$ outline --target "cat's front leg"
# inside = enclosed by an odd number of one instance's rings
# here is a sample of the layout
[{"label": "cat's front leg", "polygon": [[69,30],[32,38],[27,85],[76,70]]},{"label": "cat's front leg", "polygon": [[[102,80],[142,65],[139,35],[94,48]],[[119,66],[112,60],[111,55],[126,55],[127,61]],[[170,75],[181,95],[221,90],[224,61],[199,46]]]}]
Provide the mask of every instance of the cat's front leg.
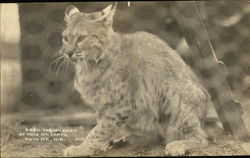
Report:
[{"label": "cat's front leg", "polygon": [[165,151],[165,155],[178,156],[182,156],[186,154],[188,150],[191,150],[197,148],[204,147],[208,145],[207,138],[205,133],[202,129],[198,118],[195,113],[196,112],[189,112],[182,116],[177,116],[179,120],[173,124],[171,125],[170,125],[167,137],[170,137],[175,138],[166,144]]},{"label": "cat's front leg", "polygon": [[89,133],[82,144],[78,146],[72,146],[68,148],[64,151],[64,155],[67,156],[91,156],[105,151],[110,148],[110,143],[114,143],[117,141],[121,140],[125,140],[128,135],[128,133],[126,133],[125,127],[126,123],[130,117],[131,111],[132,113],[132,108],[129,106],[125,106],[124,102],[120,102],[120,104],[116,105],[111,104],[107,104],[103,105],[106,106],[102,112],[103,114],[101,115],[99,120],[97,124]]},{"label": "cat's front leg", "polygon": [[109,148],[109,144],[112,140],[112,135],[118,130],[116,126],[112,120],[102,119],[104,120],[100,120],[99,122],[89,133],[82,144],[78,146],[73,146],[73,145],[64,150],[64,155],[67,156],[91,156],[105,151]]}]

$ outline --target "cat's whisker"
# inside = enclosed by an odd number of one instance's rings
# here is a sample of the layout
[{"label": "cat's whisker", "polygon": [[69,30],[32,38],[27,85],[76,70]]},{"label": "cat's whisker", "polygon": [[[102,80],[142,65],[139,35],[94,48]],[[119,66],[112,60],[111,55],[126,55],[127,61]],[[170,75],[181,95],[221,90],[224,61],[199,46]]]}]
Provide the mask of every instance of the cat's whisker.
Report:
[{"label": "cat's whisker", "polygon": [[70,66],[68,59],[66,62],[66,67],[65,65],[67,72],[70,72],[69,66]]},{"label": "cat's whisker", "polygon": [[66,71],[66,65],[67,61],[65,60],[64,59],[61,69],[61,73],[65,73]]},{"label": "cat's whisker", "polygon": [[59,66],[60,68],[60,63],[63,62],[64,58],[63,57],[58,60],[53,64],[55,68],[55,71],[58,67]]},{"label": "cat's whisker", "polygon": [[68,71],[71,72],[74,67],[70,61],[68,61]]},{"label": "cat's whisker", "polygon": [[63,75],[64,74],[65,68],[65,60],[62,61],[61,71],[59,69],[59,76],[61,72]]},{"label": "cat's whisker", "polygon": [[55,69],[59,66],[57,65],[63,60],[58,60],[54,63]]},{"label": "cat's whisker", "polygon": [[64,57],[65,56],[59,55],[61,56],[56,57],[52,62],[52,63]]},{"label": "cat's whisker", "polygon": [[61,68],[61,72],[64,73],[66,72],[66,65],[67,61],[65,60],[63,60],[63,64]]},{"label": "cat's whisker", "polygon": [[59,73],[61,68],[65,61],[63,60],[59,66],[56,72],[56,77],[57,77]]},{"label": "cat's whisker", "polygon": [[63,68],[65,71],[66,72],[67,72],[68,62],[70,62],[66,59],[65,58]]},{"label": "cat's whisker", "polygon": [[71,69],[72,65],[68,59],[66,62],[66,66],[65,66],[67,70],[67,72],[71,72]]},{"label": "cat's whisker", "polygon": [[60,56],[58,57],[51,62],[49,66],[49,72],[51,72],[53,65],[57,66],[58,61],[64,57],[62,56]]}]

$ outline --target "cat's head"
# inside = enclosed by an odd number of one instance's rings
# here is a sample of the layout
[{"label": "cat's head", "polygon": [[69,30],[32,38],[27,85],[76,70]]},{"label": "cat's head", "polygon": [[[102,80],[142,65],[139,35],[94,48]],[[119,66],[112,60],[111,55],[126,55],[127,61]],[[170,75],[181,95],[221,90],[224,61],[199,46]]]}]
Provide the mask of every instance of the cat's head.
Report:
[{"label": "cat's head", "polygon": [[63,44],[60,53],[66,58],[76,64],[80,62],[89,62],[93,64],[97,64],[99,60],[103,57],[103,52],[106,47],[110,44],[112,36],[114,32],[112,26],[113,22],[113,18],[116,8],[116,4],[113,4],[100,11],[89,13],[84,13],[79,11],[79,9],[73,6],[68,6],[65,12],[65,20],[67,24],[66,28],[62,34],[63,39]]}]

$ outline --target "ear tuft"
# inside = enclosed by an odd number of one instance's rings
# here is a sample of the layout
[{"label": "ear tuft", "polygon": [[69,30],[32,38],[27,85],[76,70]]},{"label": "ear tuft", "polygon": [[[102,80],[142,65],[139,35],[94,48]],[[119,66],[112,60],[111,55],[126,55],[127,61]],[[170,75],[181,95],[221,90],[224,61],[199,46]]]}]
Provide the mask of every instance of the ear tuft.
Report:
[{"label": "ear tuft", "polygon": [[73,14],[81,12],[79,10],[79,9],[74,6],[70,5],[71,6],[68,6],[65,12],[65,19],[69,19]]},{"label": "ear tuft", "polygon": [[111,11],[113,7],[111,6],[113,5],[109,5],[109,6],[102,10],[104,14],[109,14]]},{"label": "ear tuft", "polygon": [[116,10],[116,6],[117,2],[114,4],[112,4],[107,7],[101,11],[101,16],[95,20],[98,21],[104,21],[105,23],[109,23],[109,24],[113,22],[113,17],[115,13]]}]

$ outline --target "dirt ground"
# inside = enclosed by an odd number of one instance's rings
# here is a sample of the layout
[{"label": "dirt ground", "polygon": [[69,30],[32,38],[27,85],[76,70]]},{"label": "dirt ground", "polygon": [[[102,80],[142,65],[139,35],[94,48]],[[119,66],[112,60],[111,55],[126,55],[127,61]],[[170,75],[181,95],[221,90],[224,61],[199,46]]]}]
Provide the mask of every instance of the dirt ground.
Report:
[{"label": "dirt ground", "polygon": [[[1,116],[1,157],[59,157],[63,156],[63,150],[71,145],[79,145],[87,134],[95,124],[95,115],[90,112],[81,112],[81,109],[75,108],[69,108],[57,112],[53,111],[33,111],[25,109],[16,113],[11,113]],[[205,148],[199,148],[187,152],[185,156],[206,156],[239,155],[250,155],[250,143],[246,143],[232,140],[231,136],[227,134],[220,129],[216,129],[212,127],[209,130],[218,134],[211,139],[210,140],[210,145]],[[126,144],[121,144],[99,156],[164,156],[164,145],[158,144],[150,144],[146,146],[134,146]],[[48,136],[49,140],[45,141],[26,140],[27,135],[21,135],[28,129],[41,129],[36,133],[41,134],[43,129],[71,129],[75,132],[66,132],[67,136],[62,136],[62,140],[54,138],[60,138],[55,136]],[[249,121],[250,109],[246,109],[246,113],[244,116],[245,120]],[[61,130],[53,133],[63,133]],[[245,123],[249,127],[249,122]],[[28,138],[35,138],[32,136]]]}]

